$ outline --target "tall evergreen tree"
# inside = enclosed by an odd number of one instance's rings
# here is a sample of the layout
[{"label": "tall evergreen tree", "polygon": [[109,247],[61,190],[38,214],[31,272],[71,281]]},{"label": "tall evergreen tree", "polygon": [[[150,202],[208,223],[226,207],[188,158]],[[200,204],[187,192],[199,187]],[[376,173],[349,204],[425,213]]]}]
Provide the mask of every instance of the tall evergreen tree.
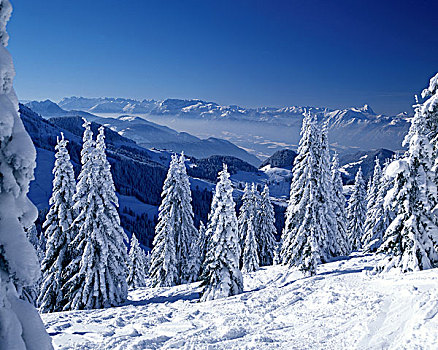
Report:
[{"label": "tall evergreen tree", "polygon": [[352,251],[353,250],[358,250],[362,248],[362,238],[364,234],[364,226],[366,215],[366,188],[365,183],[363,179],[362,171],[360,167],[356,174],[355,181],[352,193],[350,198],[348,202],[347,214],[348,228],[348,236]]},{"label": "tall evergreen tree", "polygon": [[438,73],[430,79],[429,86],[423,90],[421,95],[424,100],[424,102],[416,107],[418,109],[417,113],[421,115],[423,119],[423,132],[428,138],[433,148],[432,155],[432,162],[433,166],[431,175],[433,178],[432,182],[428,181],[429,190],[428,188],[429,197],[428,199],[434,207],[434,219],[435,223],[438,223],[438,197],[437,193],[438,181]]},{"label": "tall evergreen tree", "polygon": [[295,266],[305,273],[311,275],[316,274],[317,263],[326,261],[330,258],[325,250],[324,240],[326,237],[326,233],[320,222],[320,208],[318,204],[319,190],[319,164],[318,160],[319,148],[319,137],[315,118],[308,113],[304,117],[297,157],[294,162],[293,175],[291,186],[289,203],[286,212],[286,216],[285,225],[282,236],[281,258],[283,263],[291,266]]},{"label": "tall evergreen tree", "polygon": [[385,199],[389,190],[392,185],[392,181],[385,174],[389,163],[386,163],[382,172],[377,188],[377,193],[373,204],[369,210],[367,210],[367,218],[365,224],[365,233],[363,241],[363,247],[366,252],[375,252],[380,246],[382,242],[383,236],[394,217],[393,212],[389,206],[385,204]]},{"label": "tall evergreen tree", "polygon": [[275,233],[276,233],[274,208],[270,200],[269,187],[265,184],[260,201],[260,207],[257,215],[258,230],[257,237],[259,262],[261,266],[265,266],[273,264],[276,247]]},{"label": "tall evergreen tree", "polygon": [[179,158],[179,191],[181,208],[181,219],[178,221],[180,225],[177,232],[181,232],[177,236],[177,258],[180,262],[180,274],[182,283],[190,283],[195,281],[198,279],[200,268],[200,252],[198,244],[199,234],[198,230],[194,227],[194,215],[192,207],[192,201],[189,177],[188,177],[186,169],[184,152]]},{"label": "tall evergreen tree", "polygon": [[74,205],[73,199],[76,185],[73,168],[68,151],[66,147],[68,142],[61,132],[61,137],[57,141],[54,167],[53,170],[54,177],[51,197],[49,201],[50,209],[43,224],[44,236],[47,237],[46,250],[41,266],[43,277],[38,303],[43,312],[61,311],[65,305],[67,301],[63,295],[62,288],[66,281],[65,270],[72,260],[71,243],[71,234],[70,229],[74,219],[73,205]]},{"label": "tall evergreen tree", "polygon": [[331,179],[333,186],[333,191],[332,195],[333,207],[336,217],[337,229],[337,233],[343,243],[343,249],[344,254],[349,254],[351,249],[347,231],[347,218],[345,209],[346,203],[346,199],[343,193],[343,184],[341,174],[339,170],[339,158],[336,152],[333,157],[331,168]]},{"label": "tall evergreen tree", "polygon": [[0,97],[0,247],[0,349],[38,349],[45,350],[52,349],[51,341],[35,308],[27,301],[19,299],[22,287],[31,286],[37,281],[40,275],[40,267],[35,250],[25,235],[24,228],[31,227],[37,216],[37,210],[27,197],[30,182],[33,178],[33,174],[35,166],[36,152],[31,139],[25,129],[18,113],[18,100],[13,88],[14,70],[12,59],[6,48],[8,41],[6,26],[12,11],[11,3],[7,0],[0,0],[0,80],[1,84]]},{"label": "tall evergreen tree", "polygon": [[256,233],[254,225],[255,219],[252,214],[248,223],[248,228],[245,239],[244,247],[242,253],[243,258],[242,259],[243,262],[242,269],[243,272],[253,272],[259,269],[259,261],[257,249]]},{"label": "tall evergreen tree", "polygon": [[367,191],[367,195],[366,199],[367,205],[367,213],[368,213],[374,204],[374,203],[376,199],[379,186],[381,177],[382,177],[382,171],[380,165],[379,159],[376,157],[375,161],[375,165],[373,170],[373,174],[369,181],[369,185]]},{"label": "tall evergreen tree", "polygon": [[179,165],[179,161],[176,155],[173,155],[170,164],[166,178],[163,187],[162,198],[162,202],[159,208],[158,221],[155,230],[155,234],[151,256],[150,275],[153,286],[161,286],[166,287],[176,285],[180,283],[180,276],[178,272],[178,262],[176,254],[176,235],[174,222],[178,204],[173,197],[176,193],[178,177],[177,173]]},{"label": "tall evergreen tree", "polygon": [[147,263],[145,254],[138,241],[134,233],[133,232],[131,239],[130,249],[128,255],[129,258],[127,283],[130,288],[134,289],[146,286],[147,270]]},{"label": "tall evergreen tree", "polygon": [[[438,235],[438,229],[432,212],[436,199],[436,187],[434,183],[433,164],[433,147],[429,139],[431,130],[428,123],[430,115],[425,110],[429,111],[432,106],[436,107],[438,102],[437,95],[433,95],[430,99],[425,101],[423,105],[416,105],[414,117],[411,122],[411,126],[403,144],[409,148],[404,158],[393,163],[389,167],[398,169],[392,194],[394,199],[393,205],[396,209],[396,217],[385,232],[384,240],[378,251],[388,256],[377,269],[386,271],[395,268],[404,272],[428,269],[438,266],[438,253],[437,249]],[[434,99],[435,105],[429,100]]]},{"label": "tall evergreen tree", "polygon": [[376,222],[376,210],[380,203],[377,202],[378,193],[382,183],[382,172],[378,158],[376,156],[375,164],[372,176],[370,177],[369,186],[367,192],[367,203],[366,218],[364,224],[364,234],[362,237],[362,246],[366,250],[372,238],[375,234],[374,230]]},{"label": "tall evergreen tree", "polygon": [[328,122],[325,122],[322,126],[320,134],[318,161],[319,166],[317,176],[319,185],[318,190],[317,204],[319,208],[319,219],[321,227],[325,234],[325,238],[322,242],[327,255],[330,257],[345,255],[349,252],[348,245],[346,238],[342,231],[342,227],[338,227],[338,218],[334,201],[334,186],[330,158],[328,138]]},{"label": "tall evergreen tree", "polygon": [[169,170],[163,187],[162,198],[162,202],[159,209],[159,216],[151,259],[151,275],[152,281],[155,286],[170,286],[185,283],[189,283],[197,280],[199,274],[200,262],[200,255],[198,243],[198,232],[194,226],[193,219],[194,214],[191,203],[191,195],[190,184],[185,165],[185,158],[183,154],[178,158],[175,154],[170,164]]},{"label": "tall evergreen tree", "polygon": [[240,247],[238,233],[238,224],[235,209],[235,204],[232,195],[233,191],[226,165],[224,163],[224,169],[219,173],[216,187],[212,203],[212,208],[209,217],[209,221],[206,234],[208,238],[208,246],[206,258],[203,266],[202,285],[204,287],[202,292],[201,301],[216,299],[230,296],[242,293],[243,289],[243,281],[241,272],[239,268]]},{"label": "tall evergreen tree", "polygon": [[[249,222],[251,219],[251,217],[256,217],[256,206],[254,192],[251,187],[248,183],[246,183],[243,196],[242,197],[242,206],[241,206],[238,218],[239,243],[242,252],[243,251],[249,226]],[[243,255],[241,255],[239,265],[241,269],[243,266]],[[256,226],[252,223],[254,230]]]},{"label": "tall evergreen tree", "polygon": [[89,122],[85,122],[84,141],[81,157],[82,167],[77,185],[77,189],[74,197],[75,203],[74,207],[78,214],[73,224],[76,229],[71,245],[77,252],[67,269],[69,278],[64,289],[65,296],[68,301],[64,308],[65,310],[102,308],[119,305],[127,299],[127,255],[125,243],[127,237],[120,225],[120,219],[116,209],[118,204],[114,185],[105,151],[104,129],[100,128],[96,143],[93,140]]}]

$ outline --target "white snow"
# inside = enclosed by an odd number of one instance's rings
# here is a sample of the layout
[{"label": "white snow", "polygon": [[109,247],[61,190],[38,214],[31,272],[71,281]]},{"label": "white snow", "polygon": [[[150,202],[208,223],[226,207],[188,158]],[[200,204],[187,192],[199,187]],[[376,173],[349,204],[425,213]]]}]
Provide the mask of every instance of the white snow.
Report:
[{"label": "white snow", "polygon": [[298,271],[289,271],[285,266],[272,266],[244,276],[245,289],[243,294],[228,298],[198,303],[199,284],[182,285],[168,288],[143,288],[131,292],[126,305],[110,309],[63,312],[43,315],[43,319],[57,349],[257,349],[432,349],[438,342],[438,269],[402,274],[373,275],[372,270],[379,260],[377,256],[356,254],[348,258],[319,266],[317,276],[305,277]]},{"label": "white snow", "polygon": [[393,179],[401,172],[406,170],[407,168],[407,163],[405,159],[398,159],[400,160],[395,160],[389,164],[384,175],[388,179]]}]

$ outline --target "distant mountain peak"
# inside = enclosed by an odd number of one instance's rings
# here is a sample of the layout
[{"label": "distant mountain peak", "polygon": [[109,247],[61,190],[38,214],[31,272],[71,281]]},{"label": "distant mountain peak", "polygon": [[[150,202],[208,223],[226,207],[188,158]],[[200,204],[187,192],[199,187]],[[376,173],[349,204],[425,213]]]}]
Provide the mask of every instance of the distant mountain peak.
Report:
[{"label": "distant mountain peak", "polygon": [[374,115],[376,114],[373,110],[368,104],[364,104],[364,106],[360,108],[361,111],[368,114],[372,114]]}]

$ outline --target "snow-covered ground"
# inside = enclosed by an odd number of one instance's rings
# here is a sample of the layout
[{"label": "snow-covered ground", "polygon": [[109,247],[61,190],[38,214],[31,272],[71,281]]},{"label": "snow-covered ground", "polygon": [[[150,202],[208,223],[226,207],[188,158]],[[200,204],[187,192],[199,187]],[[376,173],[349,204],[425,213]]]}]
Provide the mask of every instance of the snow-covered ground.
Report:
[{"label": "snow-covered ground", "polygon": [[245,276],[245,290],[243,294],[224,299],[200,303],[198,299],[200,289],[198,284],[187,285],[168,288],[144,288],[132,292],[125,306],[110,309],[43,314],[43,319],[57,349],[279,349],[438,349],[438,269],[406,274],[373,275],[372,270],[378,258],[374,256],[356,254],[351,257],[320,266],[317,275],[313,277],[304,277],[299,271],[290,271],[284,266],[269,267]]}]

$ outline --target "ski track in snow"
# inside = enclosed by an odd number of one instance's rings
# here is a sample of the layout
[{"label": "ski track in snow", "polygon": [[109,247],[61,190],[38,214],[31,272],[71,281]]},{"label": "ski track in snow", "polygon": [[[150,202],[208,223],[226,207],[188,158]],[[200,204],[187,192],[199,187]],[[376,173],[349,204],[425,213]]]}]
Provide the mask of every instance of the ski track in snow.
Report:
[{"label": "ski track in snow", "polygon": [[42,316],[56,349],[263,349],[436,349],[438,342],[438,269],[405,274],[372,275],[372,270],[378,258],[370,255],[354,254],[350,257],[319,266],[317,276],[305,277],[300,273],[281,266],[266,267],[254,273],[244,275],[245,293],[236,296],[202,303],[198,302],[200,288],[198,283],[168,288],[143,288],[131,292],[127,304],[120,307],[98,310],[76,311],[46,314]]}]

